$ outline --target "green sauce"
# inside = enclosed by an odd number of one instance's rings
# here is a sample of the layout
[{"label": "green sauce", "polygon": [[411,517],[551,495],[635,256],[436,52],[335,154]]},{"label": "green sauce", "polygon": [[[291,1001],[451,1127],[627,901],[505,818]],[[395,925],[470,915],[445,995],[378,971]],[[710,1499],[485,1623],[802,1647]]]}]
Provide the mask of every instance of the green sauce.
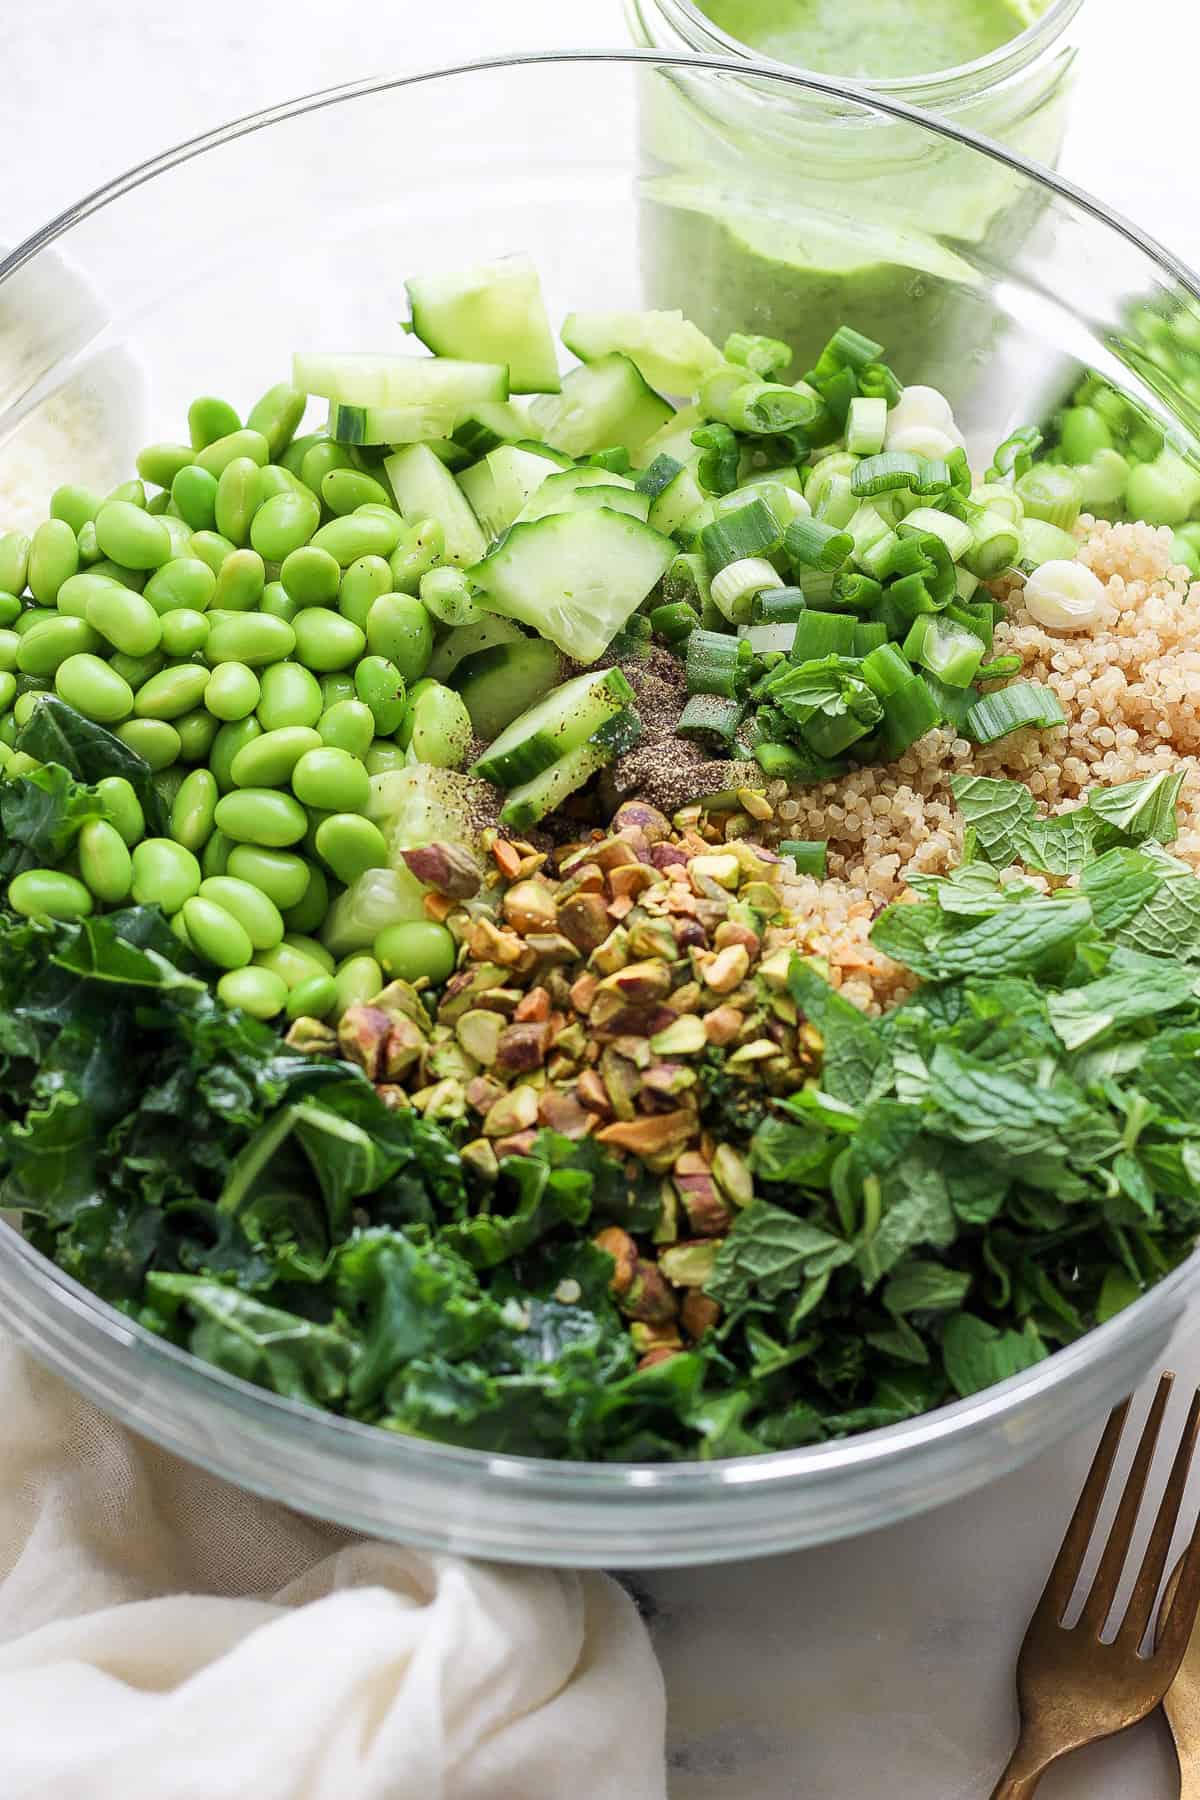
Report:
[{"label": "green sauce", "polygon": [[748,47],[775,60],[833,76],[874,81],[924,75],[969,63],[1003,46],[1024,31],[1031,22],[1031,12],[1021,0],[700,0],[701,8],[718,27]]}]

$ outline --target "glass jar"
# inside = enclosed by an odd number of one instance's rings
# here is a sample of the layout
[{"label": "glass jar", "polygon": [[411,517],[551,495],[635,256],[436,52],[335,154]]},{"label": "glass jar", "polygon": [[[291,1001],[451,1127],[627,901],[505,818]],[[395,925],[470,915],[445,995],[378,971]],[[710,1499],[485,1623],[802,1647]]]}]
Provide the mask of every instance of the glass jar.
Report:
[{"label": "glass jar", "polygon": [[[685,80],[660,84],[643,109],[641,125],[647,214],[642,235],[651,294],[678,290],[677,269],[703,270],[704,325],[715,335],[755,327],[791,343],[805,368],[834,329],[845,322],[881,342],[900,370],[954,390],[989,347],[992,323],[974,301],[980,259],[999,265],[1033,228],[1038,209],[1025,183],[999,163],[985,166],[962,142],[916,138],[908,125],[883,112],[846,105],[845,89],[806,74],[806,88],[783,99],[754,75],[763,58],[718,28],[691,0],[626,0],[634,40],[647,47],[720,56],[746,63],[745,83],[726,84],[719,107]],[[1051,167],[1061,150],[1077,42],[1073,31],[1083,0],[1054,0],[1021,35],[973,63],[931,74],[861,83],[859,95],[920,106]],[[748,167],[754,168],[754,207],[713,207],[714,175],[727,171],[730,190],[745,195]]]}]

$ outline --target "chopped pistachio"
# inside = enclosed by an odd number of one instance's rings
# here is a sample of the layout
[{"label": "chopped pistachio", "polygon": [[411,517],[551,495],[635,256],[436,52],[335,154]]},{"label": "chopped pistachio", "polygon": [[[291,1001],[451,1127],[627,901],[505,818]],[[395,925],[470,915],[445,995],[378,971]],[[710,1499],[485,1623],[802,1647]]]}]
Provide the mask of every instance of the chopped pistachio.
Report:
[{"label": "chopped pistachio", "polygon": [[723,1243],[723,1239],[709,1238],[703,1240],[686,1242],[666,1247],[660,1252],[659,1267],[666,1279],[676,1286],[691,1288],[703,1288],[712,1276],[717,1256]]},{"label": "chopped pistachio", "polygon": [[703,1020],[694,1014],[680,1017],[649,1040],[649,1047],[655,1055],[666,1056],[696,1054],[706,1049],[708,1042]]}]

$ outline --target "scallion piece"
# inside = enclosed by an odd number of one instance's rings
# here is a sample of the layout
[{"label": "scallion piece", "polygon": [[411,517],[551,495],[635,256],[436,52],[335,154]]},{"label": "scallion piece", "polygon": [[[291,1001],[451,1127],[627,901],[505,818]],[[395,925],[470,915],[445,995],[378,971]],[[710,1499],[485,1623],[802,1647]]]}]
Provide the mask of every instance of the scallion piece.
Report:
[{"label": "scallion piece", "polygon": [[951,487],[950,473],[944,459],[923,457],[908,451],[885,451],[875,456],[866,457],[858,464],[851,478],[853,492],[861,499],[905,487],[923,498],[944,493]]},{"label": "scallion piece", "polygon": [[738,484],[740,450],[734,433],[726,424],[711,422],[695,429],[691,435],[691,442],[702,450],[696,473],[698,484],[708,492],[720,495],[732,491]]},{"label": "scallion piece", "polygon": [[902,688],[912,677],[914,671],[906,657],[894,643],[886,642],[863,656],[861,667],[862,677],[879,697],[883,699]]},{"label": "scallion piece", "polygon": [[713,577],[711,589],[712,599],[723,616],[734,623],[748,622],[752,616],[753,604],[757,594],[777,587],[779,579],[778,573],[773,564],[760,557],[748,557],[726,565]]},{"label": "scallion piece", "polygon": [[1076,521],[1082,508],[1082,485],[1074,471],[1064,466],[1041,464],[1033,467],[1018,479],[1015,490],[1023,505],[1026,517],[1042,520],[1063,530],[1070,530]]},{"label": "scallion piece", "polygon": [[882,451],[885,437],[888,403],[883,397],[866,397],[861,393],[851,400],[846,419],[845,440],[847,450],[865,456],[877,454]]},{"label": "scallion piece", "polygon": [[972,603],[954,601],[946,609],[944,616],[973,633],[983,645],[985,655],[990,651],[994,633],[994,618],[991,602]]},{"label": "scallion piece", "polygon": [[714,695],[729,698],[741,696],[747,689],[753,673],[754,653],[745,639],[696,627],[687,638],[686,676],[689,695]]},{"label": "scallion piece", "polygon": [[813,370],[806,379],[820,396],[828,412],[836,422],[839,430],[843,429],[853,400],[858,394],[858,385],[853,369],[846,367],[840,367],[826,374]]},{"label": "scallion piece", "polygon": [[852,653],[855,620],[849,615],[808,609],[797,620],[796,633],[789,659],[796,664],[819,659],[832,654],[847,656]]},{"label": "scallion piece", "polygon": [[907,513],[899,529],[902,536],[911,533],[930,534],[940,539],[945,545],[952,559],[956,561],[966,552],[974,539],[970,525],[950,514],[937,508],[920,506]]},{"label": "scallion piece", "polygon": [[703,551],[710,571],[714,576],[728,565],[740,561],[762,557],[778,549],[782,541],[782,531],[770,509],[762,499],[755,498],[734,511],[727,512],[702,528],[699,534],[700,547]]},{"label": "scallion piece", "polygon": [[980,696],[974,685],[963,688],[955,687],[943,682],[931,671],[925,670],[922,676],[940,710],[941,722],[951,726],[959,735],[963,732],[967,715]]},{"label": "scallion piece", "polygon": [[720,416],[725,423],[737,431],[754,435],[764,434],[791,433],[804,429],[816,421],[821,411],[821,397],[811,392],[778,383],[750,380],[737,387],[724,401]]},{"label": "scallion piece", "polygon": [[761,623],[738,626],[738,637],[748,643],[756,656],[763,657],[775,655],[789,656],[793,646],[796,627],[795,622]]},{"label": "scallion piece", "polygon": [[959,565],[955,570],[956,594],[961,601],[970,601],[977,591],[980,584],[978,577]]},{"label": "scallion piece", "polygon": [[1014,654],[1000,657],[991,662],[981,665],[976,674],[976,681],[987,681],[1007,678],[1020,672],[1023,665],[1022,658]]},{"label": "scallion piece", "polygon": [[1021,535],[1017,526],[997,513],[986,511],[973,527],[971,546],[960,559],[970,572],[985,580],[995,575],[1015,562],[1021,550]]},{"label": "scallion piece", "polygon": [[725,744],[732,743],[744,715],[744,708],[741,701],[709,692],[693,694],[684,707],[676,727],[676,735],[690,739],[716,739]]},{"label": "scallion piece", "polygon": [[648,495],[652,499],[656,498],[681,471],[684,465],[676,458],[666,453],[661,453],[639,475],[635,484],[638,491]]},{"label": "scallion piece", "polygon": [[864,659],[877,648],[883,647],[887,642],[887,626],[881,621],[875,619],[855,623],[852,651],[853,655]]},{"label": "scallion piece", "polygon": [[785,586],[762,592],[755,596],[751,623],[794,623],[806,609],[807,601],[804,593],[799,587]]},{"label": "scallion piece", "polygon": [[842,571],[834,580],[829,602],[835,606],[861,612],[872,610],[877,605],[883,591],[881,583],[867,575],[853,571]]},{"label": "scallion piece", "polygon": [[1047,561],[1074,560],[1079,548],[1073,535],[1043,520],[1028,517],[1019,528],[1019,548],[1016,562],[1027,573]]},{"label": "scallion piece", "polygon": [[882,362],[872,362],[862,366],[857,372],[860,391],[863,396],[869,398],[882,397],[889,408],[897,405],[903,390],[902,385],[890,366]]},{"label": "scallion piece", "polygon": [[975,524],[982,512],[995,512],[1010,519],[1015,524],[1020,524],[1025,516],[1025,506],[1016,489],[1004,483],[986,482],[974,488],[970,496],[971,503],[981,510],[967,515],[967,523]]},{"label": "scallion piece", "polygon": [[950,686],[968,687],[973,680],[983,657],[984,646],[975,632],[941,615],[925,614],[916,619],[902,647],[904,656],[928,669]]},{"label": "scallion piece", "polygon": [[818,500],[811,502],[816,517],[833,527],[840,529],[846,528],[858,509],[859,503],[854,496],[849,475],[835,472],[824,487]]},{"label": "scallion piece", "polygon": [[946,456],[945,461],[950,474],[952,491],[969,494],[972,484],[972,476],[969,461],[965,449],[960,445],[951,450]]},{"label": "scallion piece", "polygon": [[659,605],[650,612],[649,618],[652,629],[667,645],[672,647],[683,642],[699,625],[699,613],[687,601],[677,601]]},{"label": "scallion piece", "polygon": [[677,555],[663,578],[663,597],[666,602],[686,601],[702,609],[710,600],[710,581],[705,558],[696,551]]},{"label": "scallion piece", "polygon": [[789,366],[792,360],[792,350],[785,342],[767,336],[734,332],[726,339],[723,352],[726,362],[743,366],[762,379],[770,379]]},{"label": "scallion piece", "polygon": [[922,676],[912,673],[908,681],[884,699],[884,739],[890,756],[894,758],[901,755],[941,722],[941,713],[936,699]]},{"label": "scallion piece", "polygon": [[923,576],[915,573],[892,581],[886,590],[886,595],[902,616],[911,621],[924,614],[930,614],[941,610],[939,604]]},{"label": "scallion piece", "polygon": [[880,573],[883,578],[918,575],[927,576],[934,574],[933,564],[926,552],[920,533],[904,536],[896,535],[881,560]]},{"label": "scallion piece", "polygon": [[1047,729],[1066,724],[1066,720],[1056,695],[1050,689],[1031,682],[1015,682],[1006,688],[981,697],[971,708],[965,723],[965,735],[978,744],[989,744],[1025,726]]},{"label": "scallion piece", "polygon": [[847,367],[857,372],[869,365],[878,363],[883,354],[883,346],[848,326],[843,325],[838,328],[822,350],[814,372],[821,375],[830,374]]},{"label": "scallion piece", "polygon": [[811,784],[826,779],[835,778],[844,771],[841,763],[828,763],[794,744],[770,740],[761,740],[754,745],[753,757],[765,775],[772,779],[781,778],[793,783]]},{"label": "scallion piece", "polygon": [[828,844],[826,840],[795,840],[787,839],[779,842],[778,851],[780,855],[792,861],[798,875],[808,875],[822,880],[826,877]]},{"label": "scallion piece", "polygon": [[1033,457],[1043,442],[1043,435],[1035,426],[1026,426],[1017,430],[999,445],[987,473],[987,480],[1019,479],[1032,465]]},{"label": "scallion piece", "polygon": [[836,572],[842,568],[855,548],[854,539],[848,531],[841,531],[816,517],[797,517],[788,525],[784,537],[784,550],[798,571],[814,569],[826,572]]}]

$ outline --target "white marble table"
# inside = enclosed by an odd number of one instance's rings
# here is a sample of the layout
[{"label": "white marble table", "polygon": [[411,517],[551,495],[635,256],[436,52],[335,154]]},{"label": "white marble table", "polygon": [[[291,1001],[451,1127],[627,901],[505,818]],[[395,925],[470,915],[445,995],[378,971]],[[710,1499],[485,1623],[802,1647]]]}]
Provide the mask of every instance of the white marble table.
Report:
[{"label": "white marble table", "polygon": [[[1013,1730],[1011,1672],[1015,1649],[1090,1455],[1091,1443],[1076,1440],[979,1496],[902,1527],[826,1551],[714,1570],[671,1572],[640,1580],[671,1690],[672,1795],[683,1800],[985,1800]],[[624,43],[621,0],[444,0],[436,9],[365,0],[340,13],[317,0],[207,0],[205,7],[164,7],[151,0],[38,0],[0,8],[0,69],[5,70],[6,155],[0,181],[0,242],[14,242],[87,190],[173,142],[291,95],[384,70],[428,66],[508,49]],[[1117,0],[1088,0],[1089,57],[1063,170],[1200,262],[1200,214],[1189,204],[1199,20],[1185,0],[1142,0],[1135,17]],[[1046,1780],[1045,1800],[1165,1800],[1176,1793],[1173,1756],[1165,1731],[1153,1722],[1103,1750],[1079,1757]],[[1175,1357],[1184,1385],[1200,1381],[1200,1343]]]}]

